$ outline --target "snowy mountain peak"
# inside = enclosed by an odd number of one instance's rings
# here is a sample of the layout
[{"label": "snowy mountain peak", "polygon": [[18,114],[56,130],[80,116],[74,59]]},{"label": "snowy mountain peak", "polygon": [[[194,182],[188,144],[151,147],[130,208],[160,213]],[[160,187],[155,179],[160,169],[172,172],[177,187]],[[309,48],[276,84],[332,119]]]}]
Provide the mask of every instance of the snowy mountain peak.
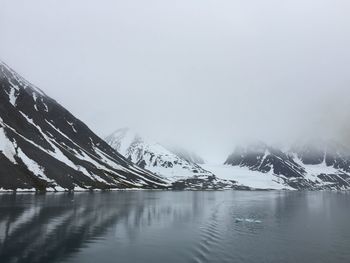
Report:
[{"label": "snowy mountain peak", "polygon": [[191,177],[194,176],[214,176],[211,172],[207,171],[195,163],[171,151],[162,145],[154,141],[147,139],[147,140],[142,137],[136,131],[125,128],[118,130],[106,138],[106,142],[128,159],[140,166],[157,174],[165,176],[170,179]]},{"label": "snowy mountain peak", "polygon": [[128,155],[127,151],[129,150],[129,146],[135,142],[142,140],[142,139],[138,134],[137,132],[129,128],[122,128],[117,130],[110,135],[106,138],[106,142],[121,154],[124,156]]}]

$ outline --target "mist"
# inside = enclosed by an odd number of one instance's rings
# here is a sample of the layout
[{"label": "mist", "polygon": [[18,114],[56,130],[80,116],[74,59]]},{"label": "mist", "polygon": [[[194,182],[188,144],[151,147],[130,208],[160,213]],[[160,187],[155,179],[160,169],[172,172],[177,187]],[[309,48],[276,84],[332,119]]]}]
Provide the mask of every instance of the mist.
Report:
[{"label": "mist", "polygon": [[223,161],[236,144],[246,141],[262,140],[270,143],[285,142],[311,137],[334,138],[345,143],[349,142],[350,84],[350,2],[345,0],[265,0],[241,0],[181,0],[175,1],[153,0],[131,0],[127,1],[107,0],[34,0],[30,1],[10,0],[0,0],[0,58],[28,80],[39,87],[86,123],[103,138],[120,127],[131,127],[160,142],[179,144],[188,149],[196,151],[208,160]]}]

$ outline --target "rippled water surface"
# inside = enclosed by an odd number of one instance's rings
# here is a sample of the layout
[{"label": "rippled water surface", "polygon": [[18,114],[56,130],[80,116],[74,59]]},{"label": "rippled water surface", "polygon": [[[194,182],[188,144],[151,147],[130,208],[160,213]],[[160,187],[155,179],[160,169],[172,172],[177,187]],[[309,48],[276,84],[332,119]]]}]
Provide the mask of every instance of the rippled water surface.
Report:
[{"label": "rippled water surface", "polygon": [[163,262],[167,263],[194,262],[277,262],[350,262],[350,194],[331,192],[243,192],[237,191],[203,192],[129,191],[123,192],[56,194],[37,195],[33,194],[0,194],[0,263],[15,262],[89,262],[93,263],[116,262]]}]

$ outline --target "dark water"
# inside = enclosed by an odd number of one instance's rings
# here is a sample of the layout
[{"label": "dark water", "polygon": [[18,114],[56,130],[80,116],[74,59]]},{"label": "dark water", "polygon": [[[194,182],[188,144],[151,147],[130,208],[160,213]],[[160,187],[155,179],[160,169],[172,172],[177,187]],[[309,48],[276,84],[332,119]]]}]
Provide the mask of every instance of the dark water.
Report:
[{"label": "dark water", "polygon": [[29,194],[0,194],[0,263],[15,262],[89,262],[93,263],[116,262],[149,262],[153,263],[208,262],[279,262],[350,262],[350,194],[325,192],[242,192],[236,191],[214,192],[184,192],[137,191],[131,192],[56,194],[37,195]]}]

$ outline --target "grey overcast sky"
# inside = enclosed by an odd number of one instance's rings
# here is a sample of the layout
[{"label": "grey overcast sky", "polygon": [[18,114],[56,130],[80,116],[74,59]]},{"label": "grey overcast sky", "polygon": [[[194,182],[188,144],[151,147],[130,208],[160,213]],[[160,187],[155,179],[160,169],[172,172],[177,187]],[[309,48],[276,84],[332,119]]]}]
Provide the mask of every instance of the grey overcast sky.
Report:
[{"label": "grey overcast sky", "polygon": [[101,136],[107,135],[119,127],[131,126],[161,141],[172,141],[197,151],[207,158],[222,160],[235,144],[245,140],[287,141],[300,136],[334,136],[342,139],[347,137],[350,107],[350,0],[125,0],[0,0],[0,58],[84,121]]}]

